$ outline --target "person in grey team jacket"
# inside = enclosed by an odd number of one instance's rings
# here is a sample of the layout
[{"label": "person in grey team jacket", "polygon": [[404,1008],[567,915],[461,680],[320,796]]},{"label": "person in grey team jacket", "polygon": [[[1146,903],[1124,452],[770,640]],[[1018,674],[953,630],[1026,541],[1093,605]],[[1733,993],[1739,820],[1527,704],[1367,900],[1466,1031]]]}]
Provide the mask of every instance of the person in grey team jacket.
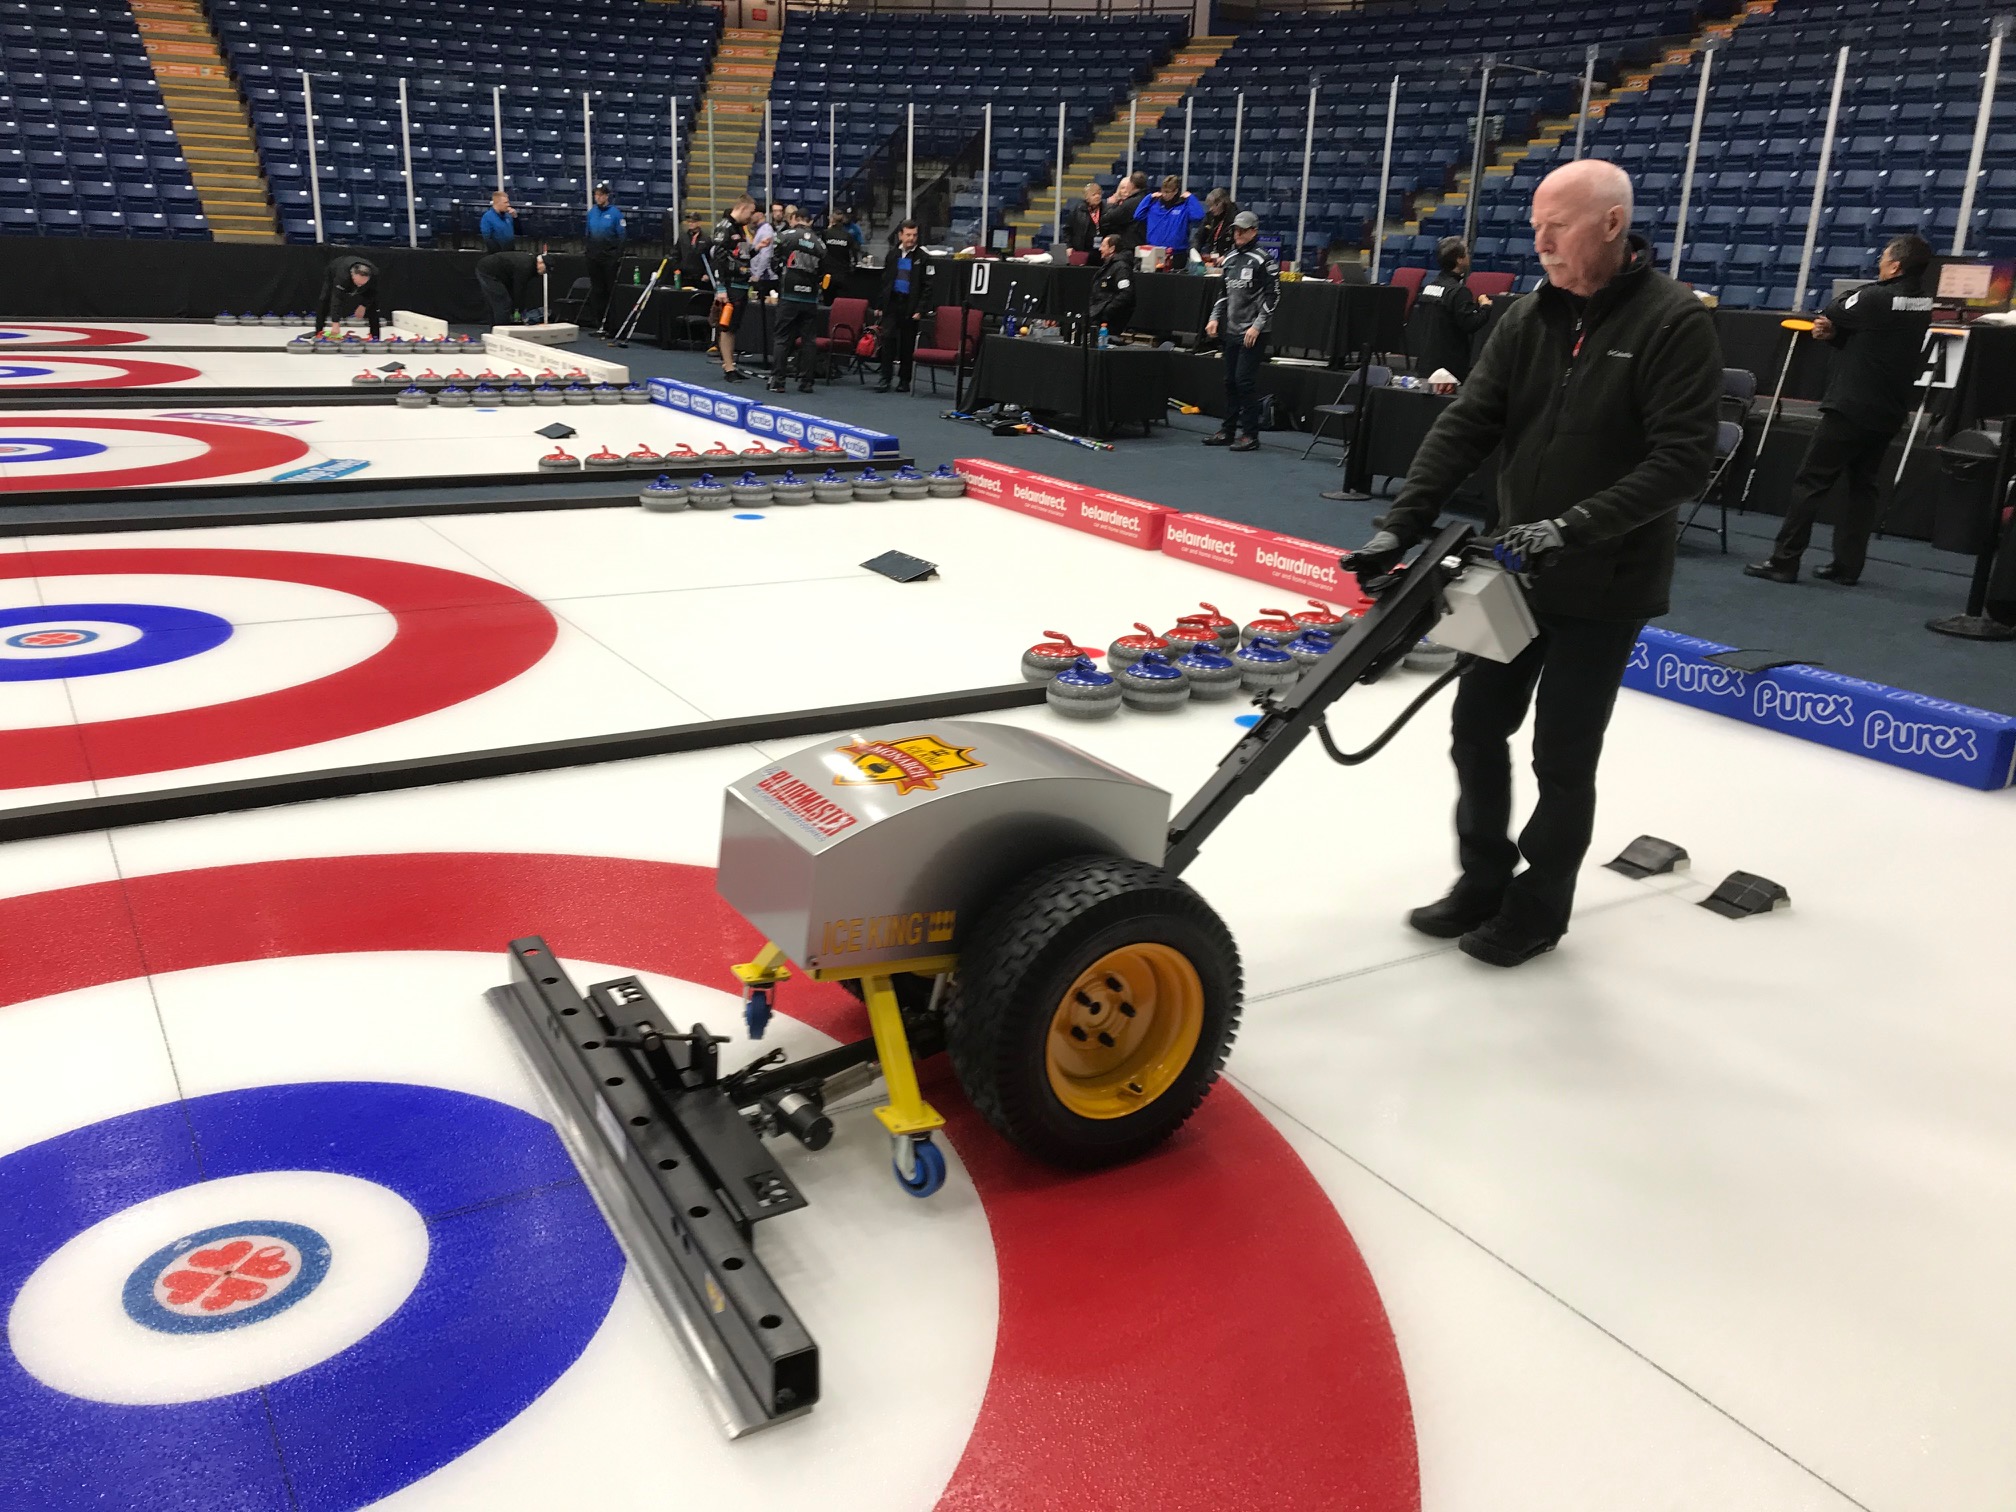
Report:
[{"label": "person in grey team jacket", "polygon": [[[1666,612],[1675,558],[1677,509],[1698,496],[1710,475],[1722,382],[1722,357],[1709,314],[1692,292],[1655,271],[1646,241],[1629,233],[1633,193],[1626,174],[1593,158],[1557,168],[1538,186],[1531,206],[1536,248],[1549,281],[1501,318],[1457,398],[1434,424],[1377,534],[1341,561],[1364,582],[1375,581],[1432,532],[1442,504],[1495,448],[1500,455],[1496,522],[1499,560],[1529,574],[1539,636],[1509,665],[1479,659],[1460,680],[1452,717],[1452,753],[1459,789],[1456,823],[1461,876],[1448,896],[1408,915],[1414,929],[1458,940],[1467,955],[1507,968],[1553,948],[1567,929],[1578,869],[1593,834],[1598,760],[1618,688],[1643,623]],[[1511,837],[1510,738],[1536,701],[1532,757],[1540,798],[1516,842]]]},{"label": "person in grey team jacket", "polygon": [[1267,359],[1267,333],[1279,301],[1278,273],[1274,259],[1257,246],[1258,220],[1254,212],[1244,211],[1233,218],[1234,251],[1221,262],[1224,286],[1206,324],[1206,336],[1220,341],[1225,370],[1227,411],[1221,429],[1203,442],[1244,452],[1257,450],[1260,421],[1259,371]]}]

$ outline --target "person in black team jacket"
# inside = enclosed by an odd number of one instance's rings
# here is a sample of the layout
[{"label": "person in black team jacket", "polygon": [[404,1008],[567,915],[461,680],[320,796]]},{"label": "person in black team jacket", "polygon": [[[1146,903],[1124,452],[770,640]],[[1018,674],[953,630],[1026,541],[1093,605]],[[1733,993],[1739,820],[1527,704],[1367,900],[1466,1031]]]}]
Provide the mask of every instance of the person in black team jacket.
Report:
[{"label": "person in black team jacket", "polygon": [[1228,446],[1235,451],[1257,451],[1260,422],[1259,372],[1267,359],[1267,333],[1278,304],[1279,288],[1276,261],[1257,246],[1258,220],[1254,212],[1242,211],[1234,219],[1235,250],[1222,261],[1223,291],[1210,312],[1205,335],[1220,342],[1225,374],[1227,412],[1219,431],[1204,440],[1205,445]]},{"label": "person in black team jacket", "polygon": [[1133,286],[1135,270],[1130,261],[1119,253],[1119,237],[1107,236],[1100,241],[1101,261],[1088,308],[1088,332],[1095,337],[1102,324],[1108,328],[1110,336],[1117,336],[1126,330],[1135,306],[1136,296]]},{"label": "person in black team jacket", "polygon": [[1104,197],[1102,188],[1095,180],[1084,185],[1082,200],[1066,213],[1061,227],[1064,248],[1083,254],[1088,262],[1098,262]]},{"label": "person in black team jacket", "polygon": [[924,256],[919,247],[919,226],[914,220],[906,220],[897,227],[894,242],[886,255],[878,303],[882,318],[878,338],[881,351],[880,374],[876,392],[889,392],[893,373],[897,392],[910,392],[914,367],[914,356],[924,304]]},{"label": "person in black team jacket", "polygon": [[[1377,535],[1341,561],[1364,582],[1392,570],[1409,547],[1431,535],[1442,503],[1496,447],[1500,456],[1496,523],[1500,560],[1529,573],[1539,636],[1509,665],[1479,659],[1460,680],[1452,717],[1452,752],[1459,788],[1456,821],[1461,876],[1448,896],[1408,915],[1413,928],[1438,937],[1459,937],[1464,952],[1495,966],[1515,966],[1554,946],[1567,928],[1579,866],[1593,833],[1598,761],[1614,700],[1642,624],[1668,610],[1679,505],[1696,497],[1710,475],[1723,363],[1709,314],[1690,291],[1654,270],[1647,242],[1630,234],[1631,182],[1616,166],[1589,158],[1553,171],[1534,192],[1531,217],[1547,284],[1512,307],[1494,329],[1466,385],[1433,425]],[[1531,705],[1536,707],[1533,748],[1539,803],[1515,843],[1511,838],[1510,738]]]},{"label": "person in black team jacket", "polygon": [[1869,536],[1878,518],[1881,459],[1909,413],[1914,382],[1924,363],[1923,349],[1933,302],[1922,286],[1933,255],[1929,244],[1913,234],[1889,241],[1879,258],[1877,283],[1863,286],[1834,301],[1814,323],[1812,335],[1835,349],[1819,422],[1794,481],[1792,501],[1768,559],[1745,567],[1746,574],[1785,584],[1795,582],[1820,506],[1845,474],[1847,498],[1833,531],[1833,561],[1814,568],[1814,577],[1853,587],[1863,570]]},{"label": "person in black team jacket", "polygon": [[1462,382],[1470,374],[1473,337],[1486,325],[1491,301],[1470,291],[1466,281],[1470,266],[1469,248],[1461,237],[1450,236],[1437,243],[1439,275],[1419,290],[1408,327],[1417,375],[1425,377],[1438,369],[1446,369]]},{"label": "person in black team jacket", "polygon": [[772,244],[772,270],[779,284],[773,353],[768,386],[773,393],[784,391],[789,361],[796,352],[800,393],[812,393],[814,388],[813,373],[820,316],[819,298],[825,284],[826,249],[820,237],[811,230],[809,213],[796,204],[787,211],[787,224]]},{"label": "person in black team jacket", "polygon": [[755,248],[749,226],[758,216],[754,199],[745,194],[738,199],[714,228],[705,256],[708,275],[714,294],[711,320],[726,381],[745,381],[749,375],[735,364],[736,337],[748,305],[751,280],[751,262]]},{"label": "person in black team jacket", "polygon": [[353,255],[345,255],[331,262],[318,303],[315,329],[318,334],[330,324],[340,325],[349,320],[368,319],[371,337],[379,338],[383,321],[377,268],[367,260]]}]

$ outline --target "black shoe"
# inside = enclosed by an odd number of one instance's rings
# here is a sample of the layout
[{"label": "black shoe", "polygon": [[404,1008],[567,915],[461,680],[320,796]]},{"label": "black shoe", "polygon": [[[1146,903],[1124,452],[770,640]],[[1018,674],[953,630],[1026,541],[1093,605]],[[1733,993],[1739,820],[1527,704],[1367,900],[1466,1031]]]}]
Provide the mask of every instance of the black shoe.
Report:
[{"label": "black shoe", "polygon": [[895,392],[907,394],[912,391],[911,381],[905,380],[896,384]]},{"label": "black shoe", "polygon": [[1500,905],[1498,898],[1483,900],[1457,889],[1433,904],[1414,909],[1407,916],[1408,924],[1418,931],[1437,938],[1454,938],[1472,931],[1497,916]]},{"label": "black shoe", "polygon": [[811,394],[815,392],[815,386],[813,382],[809,381],[802,381],[798,387],[798,391],[802,394]]},{"label": "black shoe", "polygon": [[1258,450],[1260,444],[1256,436],[1246,435],[1231,443],[1230,450],[1236,452],[1249,452]]},{"label": "black shoe", "polygon": [[1235,437],[1233,432],[1229,430],[1222,430],[1204,438],[1203,444],[1209,446],[1230,446],[1234,443]]},{"label": "black shoe", "polygon": [[782,393],[786,391],[786,385],[780,381],[769,381],[766,386],[768,391],[774,393]]},{"label": "black shoe", "polygon": [[1851,575],[1844,572],[1837,563],[1830,562],[1816,567],[1812,574],[1814,578],[1835,583],[1839,586],[1848,587],[1855,586],[1859,581],[1859,574]]},{"label": "black shoe", "polygon": [[1560,935],[1536,931],[1528,926],[1516,924],[1499,914],[1460,937],[1458,945],[1464,953],[1487,964],[1503,968],[1515,967],[1556,947]]},{"label": "black shoe", "polygon": [[752,375],[738,368],[724,370],[723,376],[724,381],[737,382],[748,381]]},{"label": "black shoe", "polygon": [[879,394],[885,394],[890,392],[892,387],[891,381],[885,377],[876,384],[874,391]]},{"label": "black shoe", "polygon": [[1799,570],[1797,564],[1784,564],[1773,558],[1764,561],[1745,565],[1743,571],[1745,575],[1782,584],[1792,584],[1798,581]]}]

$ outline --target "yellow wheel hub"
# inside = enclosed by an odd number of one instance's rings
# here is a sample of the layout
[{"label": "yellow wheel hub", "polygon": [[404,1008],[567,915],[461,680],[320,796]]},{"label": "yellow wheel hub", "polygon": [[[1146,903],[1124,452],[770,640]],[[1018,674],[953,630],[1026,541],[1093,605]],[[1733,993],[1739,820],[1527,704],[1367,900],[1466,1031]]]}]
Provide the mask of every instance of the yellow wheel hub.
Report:
[{"label": "yellow wheel hub", "polygon": [[1143,943],[1112,951],[1094,963],[1073,982],[1054,1012],[1046,1042],[1046,1063],[1050,1088],[1067,1109],[1085,1119],[1116,1119],[1132,1114],[1169,1090],[1194,1055],[1203,1026],[1204,994],[1197,971],[1185,954],[1167,945]]}]

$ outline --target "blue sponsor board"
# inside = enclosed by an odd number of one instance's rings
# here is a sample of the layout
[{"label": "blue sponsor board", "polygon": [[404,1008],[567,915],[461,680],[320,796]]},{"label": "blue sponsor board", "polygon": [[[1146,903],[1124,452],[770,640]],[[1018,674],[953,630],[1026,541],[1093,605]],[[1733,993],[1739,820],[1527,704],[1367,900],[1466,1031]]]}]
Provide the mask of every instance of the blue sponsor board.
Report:
[{"label": "blue sponsor board", "polygon": [[681,411],[691,411],[691,393],[690,386],[681,381],[665,378],[651,378],[648,384],[653,401]]},{"label": "blue sponsor board", "polygon": [[863,460],[898,456],[901,444],[896,436],[744,399],[678,380],[653,377],[648,383],[655,402],[739,428],[761,437],[799,445],[815,450],[823,446],[837,446],[851,457]]},{"label": "blue sponsor board", "polygon": [[1983,790],[1996,790],[2016,784],[2016,717],[1989,712],[1807,666],[1787,666],[1759,673],[1739,672],[1705,659],[1734,648],[1650,627],[1642,633],[1624,677],[1625,686],[1906,769]]},{"label": "blue sponsor board", "polygon": [[744,428],[757,435],[767,437],[775,437],[778,433],[777,428],[778,412],[766,405],[751,404],[744,419]]}]

